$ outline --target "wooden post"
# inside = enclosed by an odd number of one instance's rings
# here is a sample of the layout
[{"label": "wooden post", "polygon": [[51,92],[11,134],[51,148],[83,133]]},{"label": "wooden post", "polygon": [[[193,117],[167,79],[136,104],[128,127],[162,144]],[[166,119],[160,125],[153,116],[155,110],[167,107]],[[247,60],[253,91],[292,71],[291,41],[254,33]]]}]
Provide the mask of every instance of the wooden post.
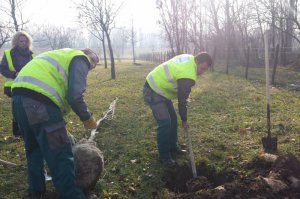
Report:
[{"label": "wooden post", "polygon": [[271,137],[270,126],[270,98],[269,81],[269,54],[268,47],[269,49],[268,40],[268,36],[266,31],[264,35],[265,51],[265,62],[266,80],[266,92],[267,110],[267,123],[268,137]]},{"label": "wooden post", "polygon": [[214,72],[214,67],[216,56],[216,46],[214,46],[214,48],[212,58],[213,62],[211,66],[211,71]]},{"label": "wooden post", "polygon": [[248,70],[249,66],[250,52],[250,48],[248,45],[247,50],[246,64],[245,77],[247,80],[248,78]]},{"label": "wooden post", "polygon": [[226,72],[227,76],[229,72],[229,57],[230,59],[229,51],[229,47],[227,47],[226,54]]},{"label": "wooden post", "polygon": [[277,44],[276,47],[274,61],[273,69],[272,74],[272,85],[275,85],[275,79],[276,71],[278,63],[279,48],[279,44]]}]

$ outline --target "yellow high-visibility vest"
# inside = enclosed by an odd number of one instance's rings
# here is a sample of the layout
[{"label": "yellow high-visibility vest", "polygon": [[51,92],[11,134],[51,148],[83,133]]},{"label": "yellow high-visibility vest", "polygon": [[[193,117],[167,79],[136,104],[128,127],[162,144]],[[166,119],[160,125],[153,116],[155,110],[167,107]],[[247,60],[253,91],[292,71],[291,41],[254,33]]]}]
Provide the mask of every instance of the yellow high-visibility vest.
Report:
[{"label": "yellow high-visibility vest", "polygon": [[193,55],[186,54],[182,54],[174,57],[166,62],[161,64],[151,71],[146,78],[149,85],[156,93],[168,99],[173,99],[177,98],[177,79],[187,78],[196,81],[197,75],[197,66]]},{"label": "yellow high-visibility vest", "polygon": [[34,91],[43,95],[47,97],[57,105],[65,115],[70,111],[70,107],[67,101],[68,83],[69,71],[69,67],[71,62],[74,57],[79,56],[86,58],[87,63],[89,63],[89,59],[82,51],[74,49],[66,48],[64,49],[54,50],[43,53],[37,56],[30,62],[26,66],[22,68],[17,77],[12,85],[12,89],[17,88],[26,88]]},{"label": "yellow high-visibility vest", "polygon": [[[4,51],[5,55],[8,65],[9,70],[12,71],[16,71],[13,65],[12,57],[11,56],[11,51],[12,49],[8,50],[6,50]],[[12,84],[14,80],[10,78],[6,78],[5,81],[4,87],[11,87]],[[36,55],[34,53],[30,56],[32,56],[33,59]]]}]

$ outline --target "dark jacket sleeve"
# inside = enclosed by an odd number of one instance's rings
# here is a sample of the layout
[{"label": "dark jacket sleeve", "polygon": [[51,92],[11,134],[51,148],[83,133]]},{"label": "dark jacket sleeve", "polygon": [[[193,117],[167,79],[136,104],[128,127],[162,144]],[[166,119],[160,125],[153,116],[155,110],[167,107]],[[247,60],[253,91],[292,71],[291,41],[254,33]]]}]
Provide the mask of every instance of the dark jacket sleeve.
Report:
[{"label": "dark jacket sleeve", "polygon": [[72,61],[69,68],[69,78],[68,87],[67,100],[72,109],[79,117],[81,121],[85,121],[91,118],[91,114],[88,109],[87,105],[84,100],[84,93],[86,89],[87,81],[87,77],[89,69],[89,65],[83,57],[75,57]]},{"label": "dark jacket sleeve", "polygon": [[182,121],[187,121],[187,100],[190,94],[192,86],[196,85],[195,84],[195,81],[191,79],[183,78],[178,80],[177,79],[178,91],[178,104],[179,114],[180,116]]},{"label": "dark jacket sleeve", "polygon": [[0,66],[0,72],[4,77],[14,79],[16,76],[16,72],[14,71],[10,71],[9,68],[6,56],[5,55],[4,53]]}]

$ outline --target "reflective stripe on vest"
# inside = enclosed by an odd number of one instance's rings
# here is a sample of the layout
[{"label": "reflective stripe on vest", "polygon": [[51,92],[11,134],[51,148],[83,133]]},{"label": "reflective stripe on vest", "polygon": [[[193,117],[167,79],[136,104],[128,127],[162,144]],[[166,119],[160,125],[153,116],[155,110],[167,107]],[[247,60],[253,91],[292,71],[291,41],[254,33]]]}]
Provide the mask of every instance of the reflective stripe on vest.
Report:
[{"label": "reflective stripe on vest", "polygon": [[[5,50],[4,53],[5,51],[5,55],[8,65],[8,69],[11,71],[15,71],[15,68],[14,68],[11,56],[11,49],[9,50]],[[5,82],[4,87],[11,87],[12,83],[13,83],[13,79],[9,78],[5,78]]]},{"label": "reflective stripe on vest", "polygon": [[[42,81],[30,76],[19,76],[13,81],[16,82],[26,82],[34,84],[45,90],[46,90],[54,96],[61,106],[63,108],[64,106],[63,100],[62,100],[57,91],[47,84],[43,82]],[[63,111],[65,110],[61,110]]]},{"label": "reflective stripe on vest", "polygon": [[8,65],[9,70],[11,71],[15,71],[15,68],[14,68],[11,56],[11,49],[9,50],[5,50],[5,54]]},{"label": "reflective stripe on vest", "polygon": [[[15,67],[14,69],[13,62],[11,56],[11,49],[9,50],[5,50],[5,52],[4,50],[7,61],[9,70],[12,71],[16,72]],[[13,83],[14,79],[8,78],[6,78],[5,81],[4,87],[11,87],[11,86]],[[33,59],[36,55],[34,53],[31,56]]]},{"label": "reflective stripe on vest", "polygon": [[[177,90],[177,83],[171,76],[167,63],[164,63],[163,65],[164,69],[164,73],[168,81],[172,84],[174,89]],[[153,85],[153,90],[154,88],[155,92],[162,96],[166,98],[169,98],[162,92],[164,91],[160,90],[153,78],[152,74],[149,74],[148,80],[150,81],[151,85]]]},{"label": "reflective stripe on vest", "polygon": [[36,57],[24,67],[23,67],[18,76],[12,85],[12,89],[19,88],[24,88],[32,90],[48,98],[58,106],[61,110],[63,114],[67,114],[71,109],[67,99],[68,89],[69,70],[70,64],[74,57],[81,56],[85,62],[88,63],[88,58],[83,52],[79,50],[66,48],[67,49],[62,49],[51,51],[46,52]]},{"label": "reflective stripe on vest", "polygon": [[167,63],[164,63],[163,65],[164,67],[164,71],[168,81],[172,84],[174,89],[177,90],[177,83],[171,76]]},{"label": "reflective stripe on vest", "polygon": [[149,85],[152,89],[154,91],[158,94],[167,98],[171,100],[177,98],[178,87],[177,80],[183,78],[190,79],[196,81],[197,75],[197,66],[194,60],[194,56],[186,54],[182,54],[184,55],[179,55],[158,66],[147,75],[147,81]]},{"label": "reflective stripe on vest", "polygon": [[165,96],[163,92],[159,89],[153,78],[152,74],[150,74],[148,78],[148,79],[153,86],[155,88],[153,88],[155,92],[164,97],[167,98],[167,96]]},{"label": "reflective stripe on vest", "polygon": [[190,55],[186,55],[188,54],[184,55],[180,57],[179,57],[172,62],[176,63],[179,63],[189,61],[191,59]]},{"label": "reflective stripe on vest", "polygon": [[46,55],[38,55],[38,56],[34,58],[38,59],[42,59],[48,61],[52,66],[56,68],[58,72],[62,75],[63,79],[67,82],[68,80],[66,72],[64,68],[54,59]]}]

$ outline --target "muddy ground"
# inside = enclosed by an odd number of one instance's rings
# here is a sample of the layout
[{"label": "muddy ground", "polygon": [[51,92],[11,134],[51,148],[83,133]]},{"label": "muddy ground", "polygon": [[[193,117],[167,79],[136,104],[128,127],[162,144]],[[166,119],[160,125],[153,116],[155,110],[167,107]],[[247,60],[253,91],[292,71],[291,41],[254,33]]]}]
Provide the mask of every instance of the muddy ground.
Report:
[{"label": "muddy ground", "polygon": [[229,168],[222,171],[218,171],[213,167],[203,162],[197,164],[197,168],[198,178],[192,178],[191,169],[186,166],[169,170],[164,178],[166,185],[172,194],[171,199],[227,199],[231,198],[244,199],[250,198],[269,199],[278,199],[282,198],[287,199],[300,199],[300,162],[291,154],[287,154],[287,155],[271,158],[267,155],[266,157],[263,155],[256,157],[252,160],[243,163],[241,171]]}]

